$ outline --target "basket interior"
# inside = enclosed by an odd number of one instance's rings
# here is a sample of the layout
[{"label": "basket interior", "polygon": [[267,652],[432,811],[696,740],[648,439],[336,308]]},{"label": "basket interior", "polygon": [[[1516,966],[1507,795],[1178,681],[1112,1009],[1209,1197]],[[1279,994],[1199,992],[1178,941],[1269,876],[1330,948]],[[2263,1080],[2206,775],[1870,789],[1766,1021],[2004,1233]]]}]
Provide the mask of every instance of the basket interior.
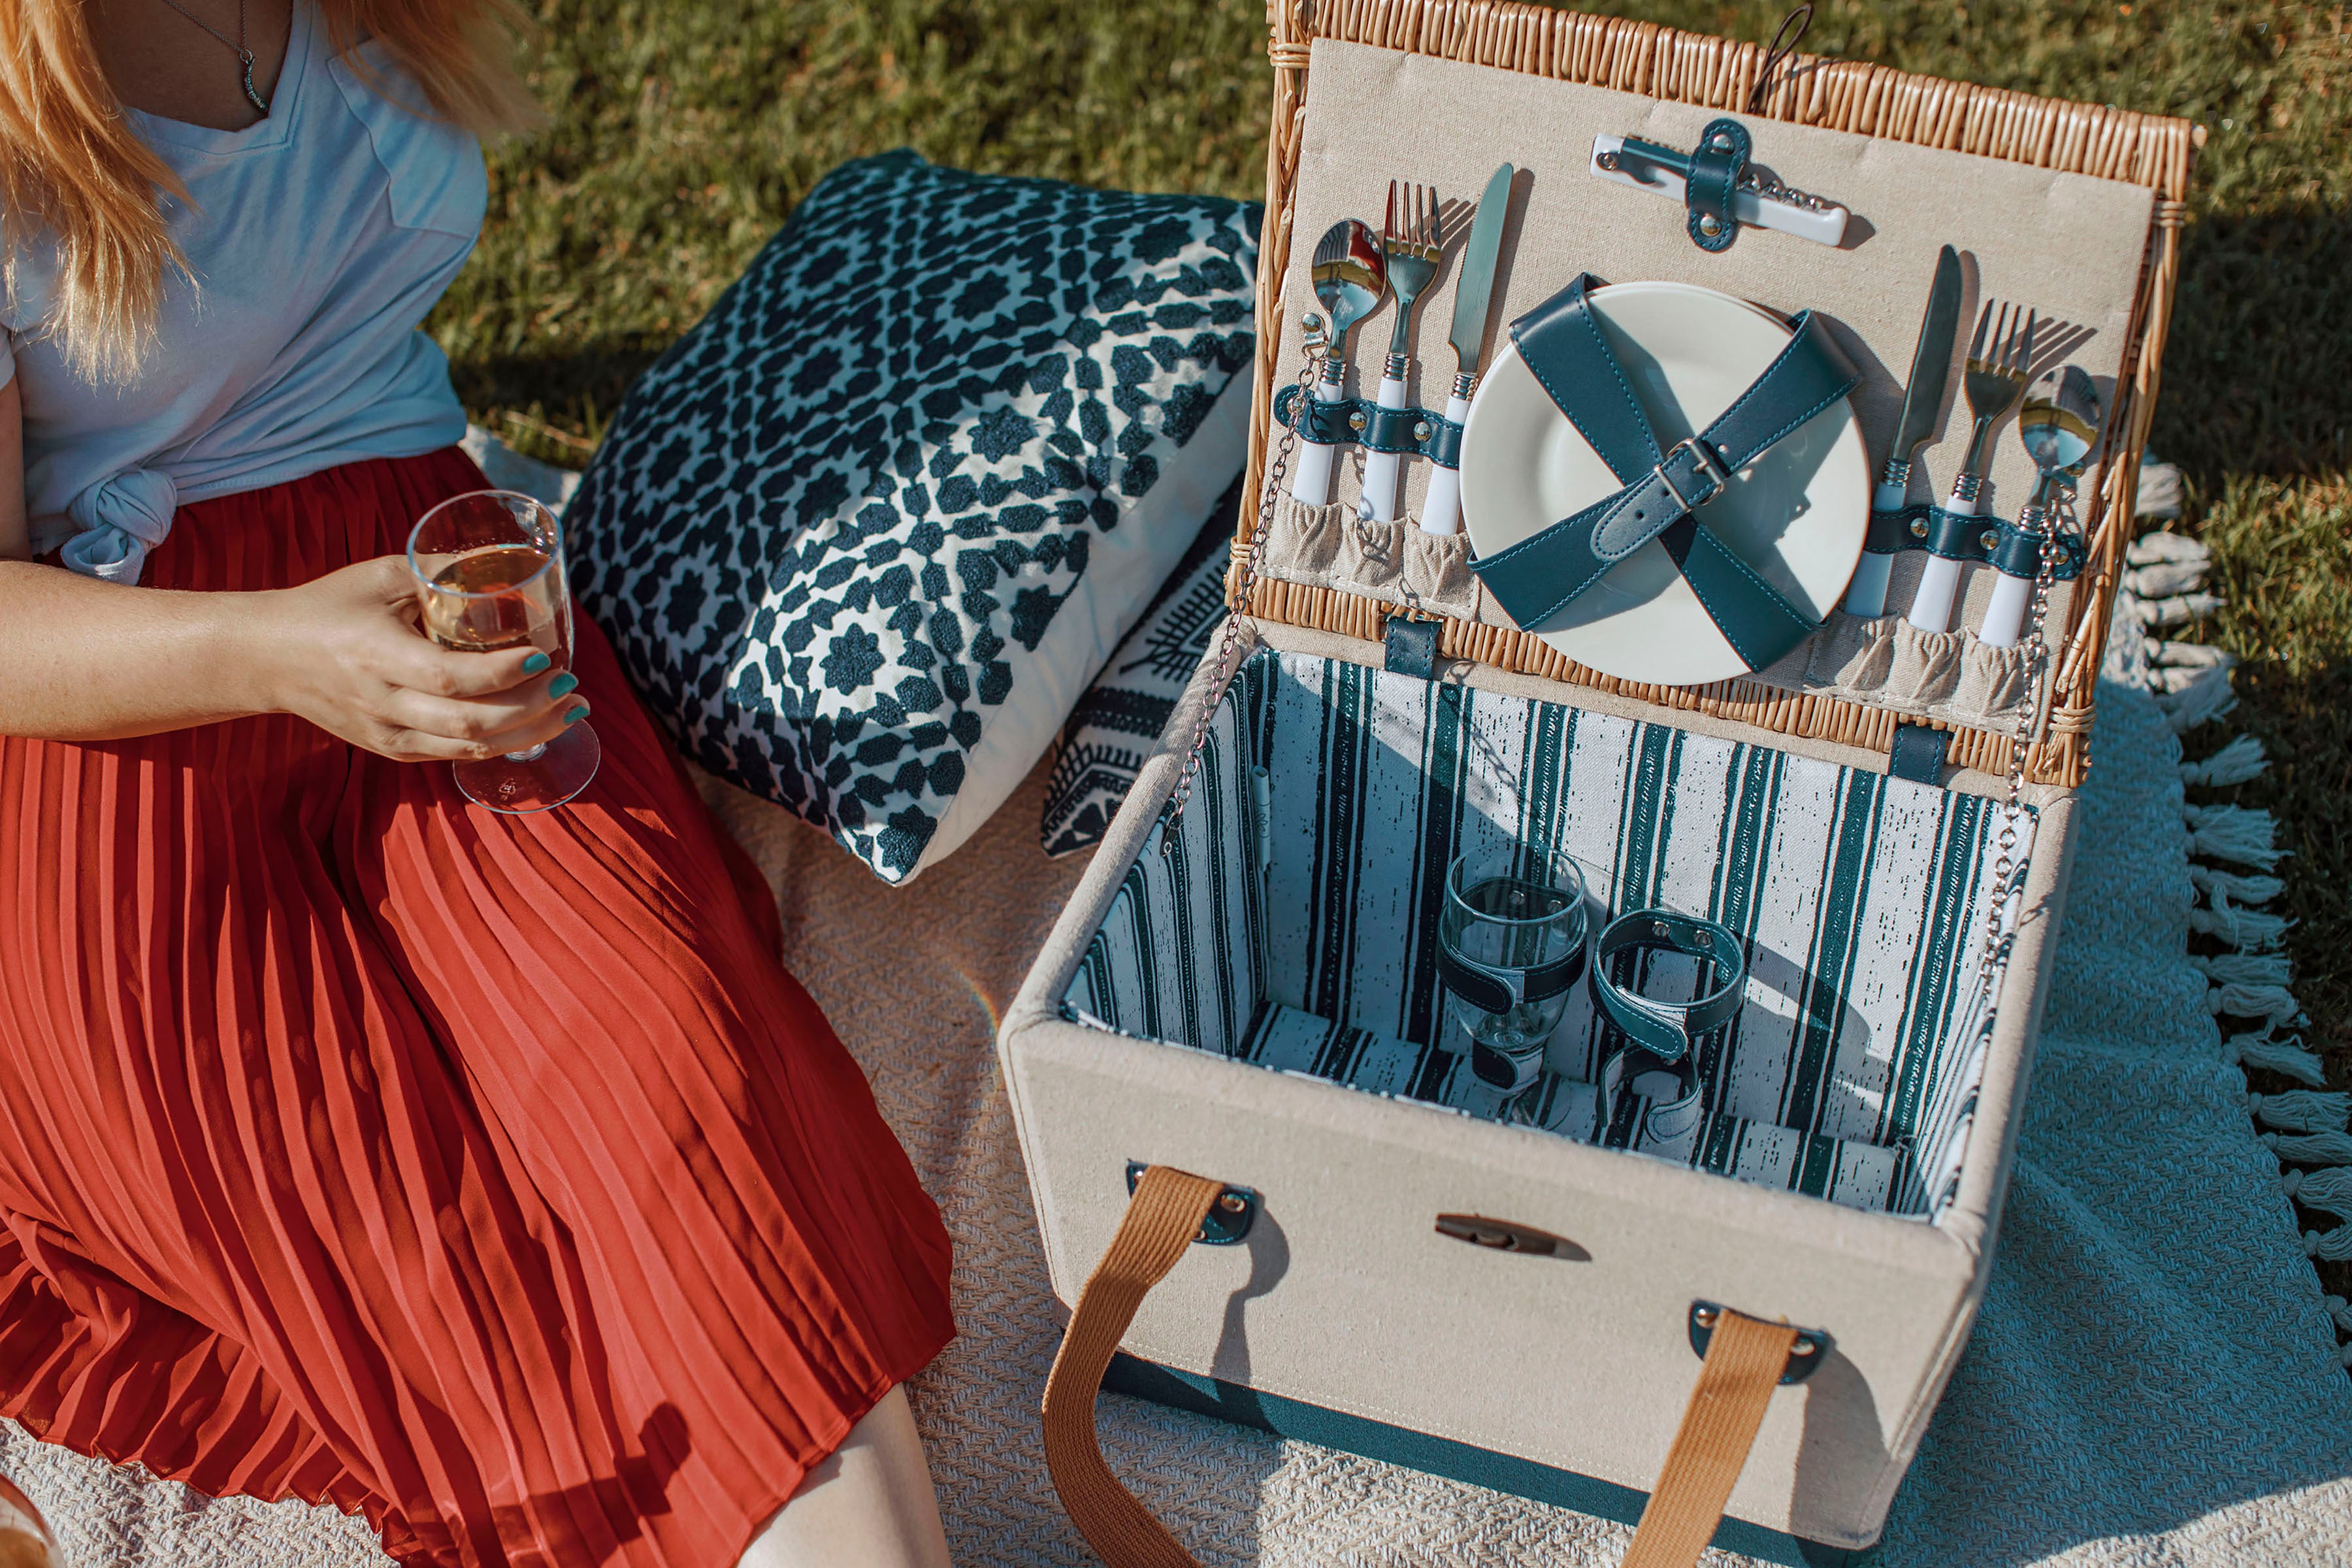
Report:
[{"label": "basket interior", "polygon": [[[1631,1135],[1629,1152],[1901,1216],[1937,1216],[1955,1192],[1992,1018],[1978,970],[2001,813],[1995,803],[1760,747],[1458,684],[1435,683],[1330,658],[1261,648],[1248,659],[1210,723],[1196,792],[1165,855],[1153,841],[1137,859],[1093,936],[1063,1005],[1080,1022],[1495,1121],[1503,1099],[1474,1076],[1435,972],[1444,869],[1461,849],[1526,843],[1565,851],[1580,862],[1593,931],[1623,910],[1663,906],[1723,921],[1745,941],[1749,967],[1742,1012],[1700,1048],[1707,1112],[1696,1132],[1660,1144]],[[1551,1041],[1535,1104],[1547,1122],[1588,1127],[1593,1081],[1615,1041],[1580,984]],[[1655,995],[1700,979],[1696,961],[1658,956],[1643,984]]]}]

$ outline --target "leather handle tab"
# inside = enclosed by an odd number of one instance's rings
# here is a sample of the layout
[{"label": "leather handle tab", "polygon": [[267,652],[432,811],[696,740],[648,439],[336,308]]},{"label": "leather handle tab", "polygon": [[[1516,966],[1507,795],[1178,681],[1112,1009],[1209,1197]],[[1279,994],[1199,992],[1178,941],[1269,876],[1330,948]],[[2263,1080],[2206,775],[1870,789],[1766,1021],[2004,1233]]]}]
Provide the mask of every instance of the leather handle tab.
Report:
[{"label": "leather handle tab", "polygon": [[1754,1442],[1773,1391],[1786,1371],[1800,1331],[1793,1324],[1769,1322],[1720,1308],[1694,1392],[1621,1568],[1693,1568],[1714,1533]]},{"label": "leather handle tab", "polygon": [[1147,1292],[1167,1275],[1198,1236],[1212,1206],[1224,1191],[1221,1183],[1164,1165],[1143,1170],[1113,1242],[1085,1284],[1052,1368],[1044,1398],[1044,1434],[1049,1474],[1066,1511],[1108,1568],[1200,1568],[1195,1560],[1115,1477],[1101,1455],[1095,1416],[1096,1397],[1113,1355]]}]

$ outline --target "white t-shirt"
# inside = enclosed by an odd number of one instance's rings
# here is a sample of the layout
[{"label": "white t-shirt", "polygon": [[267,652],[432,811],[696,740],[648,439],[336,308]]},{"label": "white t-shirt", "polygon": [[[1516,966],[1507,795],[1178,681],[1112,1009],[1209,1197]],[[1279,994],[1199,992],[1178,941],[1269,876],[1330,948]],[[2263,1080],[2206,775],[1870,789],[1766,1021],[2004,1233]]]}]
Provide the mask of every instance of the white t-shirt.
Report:
[{"label": "white t-shirt", "polygon": [[466,424],[440,350],[416,328],[471,252],[485,212],[488,176],[473,135],[425,116],[424,95],[377,43],[355,51],[402,105],[377,92],[346,58],[333,58],[313,5],[299,0],[269,118],[242,132],[219,132],[126,110],[129,124],[187,184],[194,207],[167,199],[163,212],[197,281],[173,273],[164,294],[155,349],[131,385],[93,384],[74,374],[42,328],[58,268],[52,250],[19,256],[16,297],[0,300],[0,384],[21,381],[28,500],[37,554],[63,544],[65,563],[89,574],[135,583],[148,550],[163,539],[178,503],[260,489],[359,458],[415,456],[458,441]]}]

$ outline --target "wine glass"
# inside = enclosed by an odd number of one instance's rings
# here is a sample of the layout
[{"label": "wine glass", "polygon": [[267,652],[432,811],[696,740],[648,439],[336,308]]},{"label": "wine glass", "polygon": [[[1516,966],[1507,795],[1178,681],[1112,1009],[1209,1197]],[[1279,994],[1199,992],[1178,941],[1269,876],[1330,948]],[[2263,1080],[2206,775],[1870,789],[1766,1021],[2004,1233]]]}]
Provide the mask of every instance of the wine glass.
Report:
[{"label": "wine glass", "polygon": [[1537,846],[1523,843],[1495,850],[1472,850],[1456,857],[1448,870],[1439,928],[1439,972],[1456,1025],[1466,1037],[1474,1076],[1509,1095],[1533,1086],[1541,1074],[1548,1042],[1564,1013],[1570,991],[1584,969],[1587,933],[1586,889],[1580,868],[1569,856]]},{"label": "wine glass", "polygon": [[[424,514],[412,531],[406,556],[417,585],[423,631],[436,643],[454,650],[490,652],[530,644],[547,655],[556,671],[567,670],[572,652],[572,611],[558,519],[536,499],[517,492],[485,490],[453,496]],[[576,797],[596,773],[602,747],[586,721],[575,721],[551,742],[504,756],[453,763],[455,782],[467,799],[495,811],[520,814],[549,809]]]}]

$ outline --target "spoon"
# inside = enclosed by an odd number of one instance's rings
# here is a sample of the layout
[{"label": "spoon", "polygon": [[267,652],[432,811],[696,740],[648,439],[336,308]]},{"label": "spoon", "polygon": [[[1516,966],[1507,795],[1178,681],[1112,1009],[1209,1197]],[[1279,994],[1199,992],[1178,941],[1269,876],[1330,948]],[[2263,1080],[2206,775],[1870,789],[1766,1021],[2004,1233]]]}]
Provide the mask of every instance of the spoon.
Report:
[{"label": "spoon", "polygon": [[[1317,246],[1310,266],[1311,284],[1326,321],[1308,325],[1309,335],[1328,322],[1329,351],[1322,376],[1313,391],[1318,402],[1341,402],[1346,363],[1346,340],[1349,330],[1378,308],[1387,291],[1386,259],[1379,237],[1369,226],[1356,219],[1344,219],[1327,229]],[[1334,446],[1308,441],[1299,453],[1291,494],[1296,500],[1318,507],[1329,502]]]},{"label": "spoon", "polygon": [[[2020,529],[2037,535],[2048,527],[2049,500],[2058,489],[2072,494],[2075,480],[2099,444],[2102,404],[2092,378],[2078,366],[2071,364],[2050,371],[2038,379],[2022,405],[2018,428],[2021,441],[2040,474],[2029,502],[2020,515]],[[2015,645],[2034,588],[2034,577],[1999,573],[1979,639],[1989,646],[2005,647]]]}]

